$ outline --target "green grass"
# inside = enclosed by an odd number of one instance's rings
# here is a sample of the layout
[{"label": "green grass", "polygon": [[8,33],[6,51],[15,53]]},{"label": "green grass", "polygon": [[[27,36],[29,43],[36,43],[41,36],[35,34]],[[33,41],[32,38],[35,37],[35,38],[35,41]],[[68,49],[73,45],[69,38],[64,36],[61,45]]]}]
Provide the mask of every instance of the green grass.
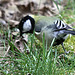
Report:
[{"label": "green grass", "polygon": [[[8,57],[0,57],[2,60],[2,58],[5,60],[0,61],[0,75],[25,75],[29,74],[36,75],[75,75],[75,36],[69,36],[67,40],[64,43],[65,47],[68,52],[68,50],[72,51],[72,52],[66,55],[65,55],[61,46],[62,45],[60,45],[56,47],[52,47],[52,43],[49,49],[47,51],[47,46],[45,46],[45,42],[44,41],[45,37],[43,34],[43,44],[39,44],[41,43],[35,38],[34,34],[29,36],[29,40],[27,45],[24,41],[24,51],[22,54],[19,50],[14,44],[14,42],[16,39],[13,40],[12,37],[12,35],[10,35],[10,31],[9,26],[7,30],[8,31],[4,31],[0,26],[1,30],[0,28],[1,40],[2,42],[4,47],[6,47],[5,41],[7,40],[8,41],[8,45],[6,45],[11,47],[9,52],[10,52]],[[65,7],[65,11],[64,9],[61,13],[60,11],[61,18],[65,18],[64,19],[67,24],[72,24],[70,23],[75,22],[74,6],[75,5],[69,2],[68,5],[68,6]],[[1,34],[4,34],[5,38],[5,39],[1,36],[4,36]],[[72,9],[67,10],[69,9],[66,8],[72,8]],[[71,5],[70,7],[69,5],[70,3]],[[9,35],[11,36],[9,39]],[[26,51],[28,50],[29,52]],[[72,7],[73,5],[73,8]]]},{"label": "green grass", "polygon": [[[57,49],[54,48],[54,52],[53,53],[53,49],[51,46],[48,51],[44,43],[44,39],[45,39],[43,36],[43,48],[39,48],[39,45],[36,49],[36,43],[35,43],[36,41],[34,35],[31,35],[29,38],[29,42],[31,42],[27,45],[28,44],[24,43],[25,47],[25,51],[26,52],[22,53],[15,47],[14,42],[15,41],[10,41],[8,38],[8,42],[11,47],[11,50],[10,50],[12,54],[11,53],[10,57],[4,57],[5,59],[1,62],[0,67],[1,70],[0,71],[1,74],[6,75],[11,75],[9,74],[16,75],[25,75],[29,73],[29,74],[38,75],[64,75],[68,74],[66,75],[72,75],[70,74],[74,75],[75,66],[74,62],[75,64],[75,55],[73,54],[69,56],[68,55],[64,55],[59,58],[60,54],[59,55]],[[29,55],[26,51],[27,48],[29,51]],[[12,55],[14,56],[11,56]]]}]

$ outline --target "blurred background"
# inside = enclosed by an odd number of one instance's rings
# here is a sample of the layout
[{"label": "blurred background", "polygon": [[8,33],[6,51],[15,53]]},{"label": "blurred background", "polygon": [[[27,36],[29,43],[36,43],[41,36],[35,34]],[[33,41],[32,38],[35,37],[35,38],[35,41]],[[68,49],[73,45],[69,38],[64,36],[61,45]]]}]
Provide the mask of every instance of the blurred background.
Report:
[{"label": "blurred background", "polygon": [[74,21],[71,21],[71,17],[73,19],[75,17],[74,13],[75,15],[75,3],[74,5],[75,1],[73,0],[0,0],[0,23],[2,23],[4,25],[9,22],[9,24],[13,26],[19,23],[17,22],[20,21],[21,18],[25,15],[30,14],[37,15],[52,16],[59,15],[60,17],[66,19],[64,18],[69,18],[69,20],[66,21],[68,22],[69,21],[71,23]]},{"label": "blurred background", "polygon": [[[1,72],[0,70],[0,72],[4,75],[8,74],[11,75],[27,75],[24,73],[31,73],[35,75],[36,75],[38,72],[39,71],[39,73],[42,73],[43,71],[45,74],[47,71],[48,66],[47,64],[46,68],[45,67],[46,64],[42,65],[42,67],[44,67],[44,69],[41,70],[41,68],[40,66],[38,67],[36,69],[37,63],[41,64],[42,63],[44,63],[44,62],[40,60],[42,58],[42,52],[39,56],[37,51],[38,50],[39,50],[43,49],[40,46],[40,44],[36,44],[37,46],[36,45],[37,49],[36,47],[36,52],[35,54],[34,49],[32,53],[29,52],[28,47],[26,49],[23,42],[24,42],[28,41],[28,37],[26,35],[24,39],[25,40],[20,40],[19,37],[18,33],[19,31],[17,28],[19,23],[23,16],[27,15],[31,15],[46,16],[55,16],[57,15],[68,24],[73,27],[75,27],[75,0],[0,0],[0,64],[1,62],[0,67]],[[56,62],[59,64],[55,66],[57,67],[53,67],[52,65],[52,69],[53,75],[54,75],[54,71],[58,72],[57,75],[59,74],[60,75],[64,75],[65,72],[65,75],[75,75],[75,70],[74,72],[75,65],[74,65],[75,63],[75,37],[69,36],[65,43],[65,45],[66,49],[72,51],[72,53],[68,56],[70,56],[68,59],[68,57],[66,58],[62,56],[64,55],[61,55],[62,51],[63,51],[61,47],[62,46],[57,47],[58,51],[58,57],[61,61],[62,58],[62,62]],[[12,63],[11,61],[2,61],[5,60],[5,57],[13,57],[12,59]],[[20,51],[22,53],[18,54],[15,53],[15,56],[13,51],[18,52]],[[25,54],[24,56],[22,55],[23,56],[19,55],[24,52],[25,50]],[[59,65],[63,65],[60,63],[62,63],[65,65],[66,62],[66,66],[63,67]],[[15,74],[19,72],[24,72],[20,74]],[[33,56],[32,57],[28,57],[28,54],[32,54],[29,56]],[[37,61],[38,57],[40,57],[41,54],[41,58]],[[32,67],[27,66],[29,67],[23,67],[27,65],[29,65]],[[52,61],[54,60],[55,56],[53,56]],[[15,59],[18,59],[18,58],[22,60],[22,61],[19,60],[19,61]],[[18,55],[20,57],[14,57]],[[33,72],[33,66],[34,68],[35,66],[34,70],[35,69]],[[71,55],[74,55],[74,56],[71,57]],[[50,62],[51,61],[47,62],[49,64]],[[21,65],[20,61],[21,62],[23,63]],[[72,65],[68,65],[68,63],[70,64]],[[45,68],[46,72],[44,72]],[[42,62],[41,63],[38,63],[40,62],[38,61]],[[37,39],[36,42],[38,42]],[[35,58],[32,58],[34,57],[35,55]],[[14,58],[15,62],[13,60]],[[29,63],[30,61],[31,63],[31,64]],[[15,72],[15,73],[12,72],[16,71]],[[35,70],[36,72],[36,74],[35,74]],[[62,72],[61,73],[61,74],[58,73]],[[40,74],[38,74],[38,75],[42,75]],[[29,46],[30,48],[30,43]],[[36,57],[36,62],[35,60]],[[34,61],[31,60],[33,59]],[[19,62],[19,65],[16,64],[18,64]],[[17,68],[18,70],[15,69]],[[31,74],[26,74],[29,75]],[[32,47],[34,48],[34,46]],[[38,51],[40,52],[42,51]],[[59,69],[60,67],[60,71]],[[38,71],[37,70],[38,69],[39,69]],[[50,69],[48,70],[50,71]],[[33,55],[34,53],[34,56]],[[23,59],[24,58],[26,59]],[[74,62],[71,62],[72,61]],[[31,65],[32,64],[34,65]]]}]

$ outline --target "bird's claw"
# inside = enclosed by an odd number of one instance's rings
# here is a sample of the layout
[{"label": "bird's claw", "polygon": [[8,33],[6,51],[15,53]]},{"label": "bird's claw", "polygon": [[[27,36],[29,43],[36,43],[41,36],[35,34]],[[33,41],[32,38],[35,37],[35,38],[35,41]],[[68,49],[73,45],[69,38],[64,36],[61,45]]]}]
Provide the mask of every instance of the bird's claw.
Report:
[{"label": "bird's claw", "polygon": [[69,54],[71,52],[69,51],[65,51],[66,54]]}]

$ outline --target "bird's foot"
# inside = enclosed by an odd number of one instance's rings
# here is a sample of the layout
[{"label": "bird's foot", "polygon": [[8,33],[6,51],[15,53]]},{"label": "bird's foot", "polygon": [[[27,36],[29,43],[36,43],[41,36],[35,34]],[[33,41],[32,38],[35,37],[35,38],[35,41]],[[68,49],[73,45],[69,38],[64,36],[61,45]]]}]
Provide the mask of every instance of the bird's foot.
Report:
[{"label": "bird's foot", "polygon": [[66,51],[65,49],[65,54],[69,54],[70,52],[71,51]]}]

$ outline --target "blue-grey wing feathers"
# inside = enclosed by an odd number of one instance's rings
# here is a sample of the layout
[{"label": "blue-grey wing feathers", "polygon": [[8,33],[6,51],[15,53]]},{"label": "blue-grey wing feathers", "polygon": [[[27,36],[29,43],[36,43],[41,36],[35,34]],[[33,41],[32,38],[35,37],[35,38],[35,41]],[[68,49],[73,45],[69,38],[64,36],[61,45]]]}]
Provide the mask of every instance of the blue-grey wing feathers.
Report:
[{"label": "blue-grey wing feathers", "polygon": [[[55,31],[63,31],[65,35],[66,34],[70,34],[75,35],[75,30],[74,32],[73,29],[62,21],[60,20],[59,22],[58,20],[54,22],[54,23],[56,27]],[[72,30],[68,30],[71,29],[72,29]]]}]

